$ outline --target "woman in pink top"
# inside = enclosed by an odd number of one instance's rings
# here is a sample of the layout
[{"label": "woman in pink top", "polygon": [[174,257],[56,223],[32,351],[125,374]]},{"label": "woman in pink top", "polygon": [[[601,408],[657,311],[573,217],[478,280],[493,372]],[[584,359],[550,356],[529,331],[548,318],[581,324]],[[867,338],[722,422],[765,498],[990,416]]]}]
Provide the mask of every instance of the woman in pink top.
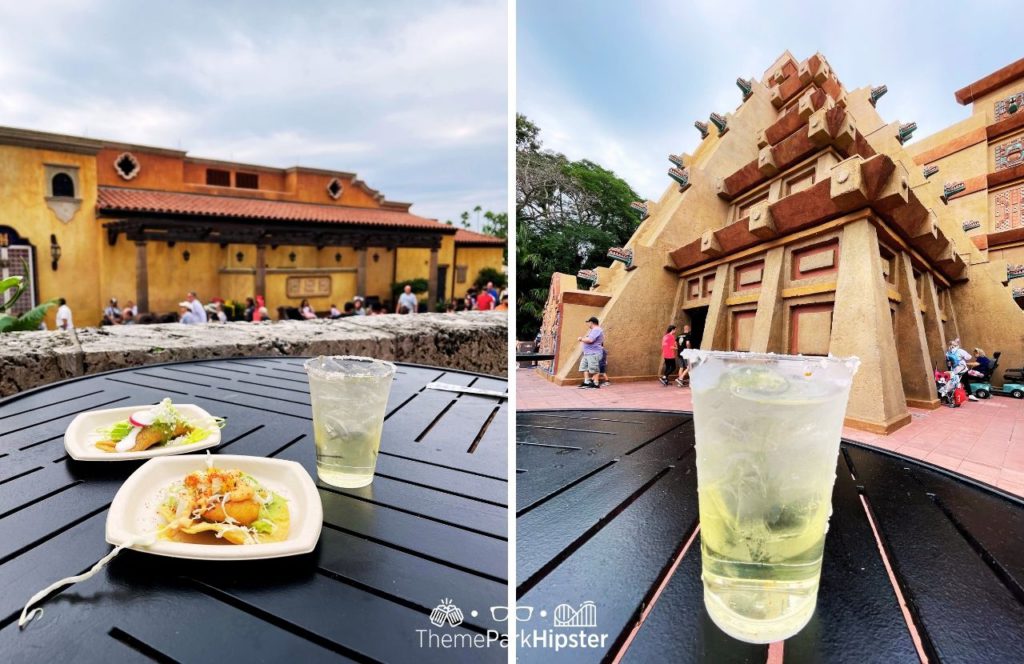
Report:
[{"label": "woman in pink top", "polygon": [[665,386],[669,386],[669,376],[673,376],[677,371],[675,358],[676,354],[676,341],[673,333],[676,328],[676,325],[669,325],[665,334],[662,339],[662,357],[664,361],[664,366],[662,375],[660,379],[661,383]]}]

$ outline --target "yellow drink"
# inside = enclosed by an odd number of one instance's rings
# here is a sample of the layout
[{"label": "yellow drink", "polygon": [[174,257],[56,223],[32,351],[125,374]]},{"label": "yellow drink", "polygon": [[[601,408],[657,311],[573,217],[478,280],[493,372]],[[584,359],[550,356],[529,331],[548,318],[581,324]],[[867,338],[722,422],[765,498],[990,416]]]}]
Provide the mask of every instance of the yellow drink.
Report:
[{"label": "yellow drink", "polygon": [[814,612],[843,418],[850,386],[858,362],[819,358],[692,351],[690,355],[694,408],[705,605],[715,624],[735,638],[752,643],[766,643],[789,638],[805,626]]}]

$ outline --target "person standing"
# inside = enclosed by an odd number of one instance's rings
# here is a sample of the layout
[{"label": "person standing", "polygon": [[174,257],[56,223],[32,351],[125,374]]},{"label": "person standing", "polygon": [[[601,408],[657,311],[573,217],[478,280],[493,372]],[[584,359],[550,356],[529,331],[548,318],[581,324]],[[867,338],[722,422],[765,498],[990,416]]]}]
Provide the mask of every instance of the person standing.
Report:
[{"label": "person standing", "polygon": [[679,368],[679,374],[675,384],[679,387],[685,387],[688,383],[688,361],[683,356],[683,351],[692,348],[693,338],[690,325],[684,325],[682,334],[677,339],[677,344]]},{"label": "person standing", "polygon": [[198,324],[202,321],[199,321],[192,306],[192,303],[188,301],[183,301],[179,303],[179,321],[181,324],[190,325]]},{"label": "person standing", "polygon": [[475,309],[484,311],[491,310],[495,307],[495,299],[487,289],[483,289],[477,296],[475,302]]},{"label": "person standing", "polygon": [[66,302],[65,298],[59,298],[59,306],[56,315],[56,326],[57,330],[70,331],[74,329],[72,313]]},{"label": "person standing", "polygon": [[195,291],[190,291],[187,295],[186,299],[195,318],[197,323],[206,323],[208,319],[207,314]]},{"label": "person standing", "polygon": [[582,345],[582,356],[579,368],[584,374],[584,381],[579,387],[596,389],[600,386],[592,380],[592,375],[596,376],[600,371],[600,362],[604,341],[603,329],[599,327],[599,320],[595,317],[591,317],[586,322],[588,329],[588,334],[577,338]]},{"label": "person standing", "polygon": [[600,387],[606,387],[611,385],[607,375],[607,366],[608,350],[603,345],[601,357],[599,364],[599,373],[594,379],[596,384]]},{"label": "person standing", "polygon": [[485,289],[497,303],[499,299],[499,294],[492,281],[488,281]]},{"label": "person standing", "polygon": [[675,374],[677,369],[675,359],[677,351],[676,348],[676,341],[674,333],[676,325],[669,325],[665,334],[662,339],[662,358],[664,361],[664,366],[662,375],[660,381],[666,388],[669,384],[669,376]]},{"label": "person standing", "polygon": [[247,297],[245,305],[244,316],[245,320],[252,323],[256,308],[255,302],[252,297]]},{"label": "person standing", "polygon": [[410,284],[404,285],[403,293],[399,296],[395,312],[400,314],[400,311],[403,306],[407,309],[407,313],[414,314],[418,312],[418,299],[413,292]]}]

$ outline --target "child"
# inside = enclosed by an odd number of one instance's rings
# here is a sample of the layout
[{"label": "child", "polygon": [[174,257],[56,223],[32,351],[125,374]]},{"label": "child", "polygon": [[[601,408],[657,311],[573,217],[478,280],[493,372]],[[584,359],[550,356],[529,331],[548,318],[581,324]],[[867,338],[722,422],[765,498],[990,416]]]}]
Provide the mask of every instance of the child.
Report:
[{"label": "child", "polygon": [[602,346],[602,354],[599,363],[599,372],[595,378],[595,382],[602,387],[606,387],[610,385],[607,374],[607,363],[608,353],[607,348]]},{"label": "child", "polygon": [[669,384],[669,376],[675,374],[677,370],[675,358],[676,352],[676,341],[673,333],[676,328],[675,325],[669,325],[665,334],[662,339],[662,358],[664,361],[664,366],[662,375],[660,381],[666,388]]}]

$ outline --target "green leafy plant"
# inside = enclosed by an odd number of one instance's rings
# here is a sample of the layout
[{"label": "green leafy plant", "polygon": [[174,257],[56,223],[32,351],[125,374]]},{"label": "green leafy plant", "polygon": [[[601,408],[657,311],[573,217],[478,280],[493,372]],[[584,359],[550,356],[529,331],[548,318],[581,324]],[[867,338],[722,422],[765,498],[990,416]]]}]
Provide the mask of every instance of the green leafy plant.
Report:
[{"label": "green leafy plant", "polygon": [[492,267],[484,267],[478,274],[474,282],[474,286],[478,289],[482,289],[490,280],[498,290],[506,287],[507,283],[507,275],[500,270]]},{"label": "green leafy plant", "polygon": [[[42,303],[17,317],[6,313],[0,314],[0,333],[19,331],[30,331],[38,329],[49,309],[57,305],[56,298]],[[3,302],[0,311],[5,311],[15,304],[28,287],[28,280],[22,276],[15,276],[0,281],[0,299],[7,290],[14,288],[15,292],[8,300]]]},{"label": "green leafy plant", "polygon": [[429,288],[429,281],[423,277],[409,280],[397,282],[393,283],[391,288],[393,298],[397,299],[397,297],[403,292],[405,285],[410,285],[413,293],[419,294],[428,292]]}]

